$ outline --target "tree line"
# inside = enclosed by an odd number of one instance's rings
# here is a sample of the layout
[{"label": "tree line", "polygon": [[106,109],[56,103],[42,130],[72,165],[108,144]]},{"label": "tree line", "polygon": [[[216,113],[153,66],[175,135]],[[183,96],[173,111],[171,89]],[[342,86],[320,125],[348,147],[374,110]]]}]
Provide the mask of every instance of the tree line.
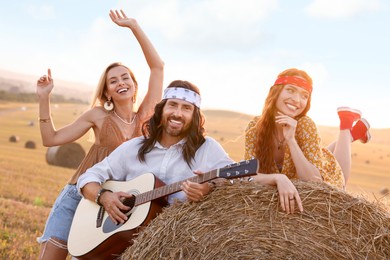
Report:
[{"label": "tree line", "polygon": [[[37,98],[36,93],[28,93],[18,92],[18,93],[6,91],[4,90],[0,90],[0,100],[3,101],[23,102],[26,103],[33,103],[37,102]],[[56,94],[51,94],[51,102],[60,103],[73,103],[84,104],[88,103],[80,99],[74,98],[66,98],[62,95]]]}]

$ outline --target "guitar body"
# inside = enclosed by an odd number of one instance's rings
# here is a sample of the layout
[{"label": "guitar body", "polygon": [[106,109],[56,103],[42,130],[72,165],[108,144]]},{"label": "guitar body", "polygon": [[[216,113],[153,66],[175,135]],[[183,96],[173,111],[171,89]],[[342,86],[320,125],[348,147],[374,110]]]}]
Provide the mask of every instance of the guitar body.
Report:
[{"label": "guitar body", "polygon": [[[132,245],[133,239],[136,235],[141,227],[146,225],[161,212],[163,207],[167,205],[166,199],[162,198],[150,201],[135,207],[130,211],[128,220],[123,224],[115,225],[105,212],[103,216],[102,226],[96,227],[96,221],[100,207],[95,203],[83,198],[78,205],[72,224],[68,240],[68,249],[71,255],[80,259],[113,259],[118,257],[128,246]],[[112,181],[108,181],[102,186],[113,191],[122,191],[136,195],[164,186],[164,183],[151,173],[146,173],[128,182]]]},{"label": "guitar body", "polygon": [[[147,173],[127,182],[113,181],[108,181],[102,185],[105,188],[115,192],[120,191],[126,192],[135,196],[135,200],[125,200],[123,204],[134,206],[127,214],[129,219],[123,224],[115,225],[105,213],[100,219],[101,221],[98,226],[96,221],[100,212],[100,207],[95,203],[83,198],[77,207],[68,238],[68,249],[71,255],[79,259],[113,259],[119,257],[128,246],[132,245],[133,239],[138,233],[142,227],[147,225],[151,220],[157,216],[167,204],[166,196],[180,191],[184,180],[166,185],[151,173]],[[232,179],[255,175],[258,171],[258,160],[252,159],[228,165],[222,168],[213,170],[203,174],[195,175],[187,180],[197,183],[203,183],[218,178]]]}]

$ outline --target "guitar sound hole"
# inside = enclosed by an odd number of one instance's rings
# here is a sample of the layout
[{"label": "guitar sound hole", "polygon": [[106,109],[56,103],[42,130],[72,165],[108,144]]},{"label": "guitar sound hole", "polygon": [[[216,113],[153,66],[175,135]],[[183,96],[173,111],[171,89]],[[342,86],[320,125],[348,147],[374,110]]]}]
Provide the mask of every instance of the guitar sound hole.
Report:
[{"label": "guitar sound hole", "polygon": [[122,203],[126,206],[130,207],[130,209],[128,210],[121,210],[122,212],[126,214],[127,213],[132,210],[133,206],[134,208],[135,201],[135,197],[133,194],[133,196],[129,198],[125,198],[123,202]]}]

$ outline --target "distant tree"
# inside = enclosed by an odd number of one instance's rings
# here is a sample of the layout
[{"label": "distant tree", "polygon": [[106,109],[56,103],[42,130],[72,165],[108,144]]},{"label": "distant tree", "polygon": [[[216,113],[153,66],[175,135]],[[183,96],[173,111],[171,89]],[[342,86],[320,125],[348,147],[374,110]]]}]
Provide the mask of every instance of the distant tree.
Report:
[{"label": "distant tree", "polygon": [[[28,103],[33,103],[37,102],[37,98],[35,93],[25,93],[12,91],[12,92],[8,91],[0,90],[0,100],[9,101],[21,102]],[[51,101],[57,103],[70,103],[85,104],[88,103],[80,99],[72,98],[66,98],[62,95],[55,94],[51,95]]]}]

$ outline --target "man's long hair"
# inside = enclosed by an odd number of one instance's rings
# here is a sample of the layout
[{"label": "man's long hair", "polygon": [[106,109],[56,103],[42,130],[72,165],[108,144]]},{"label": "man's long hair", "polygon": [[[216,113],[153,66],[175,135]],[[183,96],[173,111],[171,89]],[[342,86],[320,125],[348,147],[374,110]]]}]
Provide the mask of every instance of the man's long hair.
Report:
[{"label": "man's long hair", "polygon": [[[254,146],[255,152],[255,156],[259,161],[259,168],[261,172],[266,173],[271,173],[274,162],[273,150],[274,148],[274,136],[276,129],[275,117],[277,114],[276,103],[280,93],[283,89],[284,85],[278,84],[271,87],[267,97],[265,101],[262,113],[255,127],[255,132],[256,140]],[[294,69],[289,69],[282,72],[278,75],[278,78],[284,76],[297,76],[303,78],[311,84],[312,84],[312,80],[305,71]],[[310,95],[305,109],[303,110],[301,114],[294,118],[297,120],[306,115],[310,108],[311,102],[311,95]]]},{"label": "man's long hair", "polygon": [[[204,116],[198,107],[196,107],[195,105],[191,124],[184,134],[187,141],[184,143],[182,153],[185,160],[190,168],[197,150],[205,141],[205,131],[204,126],[205,120]],[[166,99],[159,102],[155,107],[154,115],[146,122],[144,124],[142,128],[142,132],[145,138],[143,141],[142,145],[138,152],[138,157],[140,161],[145,161],[145,155],[152,150],[156,143],[156,142],[161,140],[163,129],[162,119],[163,109],[167,101]],[[188,89],[200,94],[199,89],[193,84],[187,81],[177,80],[171,83],[168,88],[178,87]]]}]

